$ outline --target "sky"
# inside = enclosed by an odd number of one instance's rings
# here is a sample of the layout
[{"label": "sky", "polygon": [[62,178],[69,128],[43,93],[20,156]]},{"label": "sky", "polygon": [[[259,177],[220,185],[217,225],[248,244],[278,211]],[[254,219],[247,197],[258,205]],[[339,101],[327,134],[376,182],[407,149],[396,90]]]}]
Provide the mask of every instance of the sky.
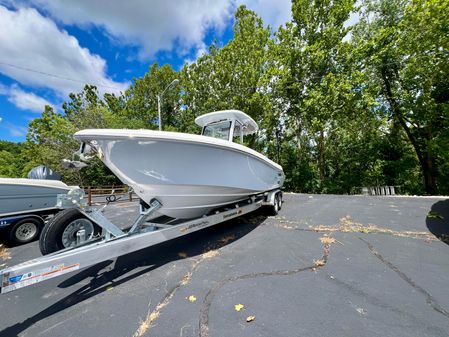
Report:
[{"label": "sky", "polygon": [[110,92],[118,93],[125,90],[135,78],[143,76],[154,61],[162,65],[167,63],[177,70],[181,69],[184,63],[193,61],[203,53],[207,52],[208,47],[214,40],[223,45],[232,38],[233,16],[237,7],[242,4],[255,11],[261,16],[265,24],[275,29],[291,19],[291,0],[179,0],[175,1],[157,0],[15,0],[0,0],[0,140],[19,142],[25,140],[28,123],[42,113],[45,105],[52,105],[58,112],[70,92],[80,92],[86,83],[95,84],[101,93]]}]

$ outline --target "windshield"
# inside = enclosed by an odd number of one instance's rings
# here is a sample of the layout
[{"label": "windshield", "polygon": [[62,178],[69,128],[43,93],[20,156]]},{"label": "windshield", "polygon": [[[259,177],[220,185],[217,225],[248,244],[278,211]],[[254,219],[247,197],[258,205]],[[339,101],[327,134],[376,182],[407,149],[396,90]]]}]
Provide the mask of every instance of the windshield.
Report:
[{"label": "windshield", "polygon": [[203,131],[203,135],[206,136],[222,139],[227,140],[229,140],[229,135],[230,131],[231,123],[230,121],[221,121],[223,122],[219,122],[211,124],[210,124],[204,127]]}]

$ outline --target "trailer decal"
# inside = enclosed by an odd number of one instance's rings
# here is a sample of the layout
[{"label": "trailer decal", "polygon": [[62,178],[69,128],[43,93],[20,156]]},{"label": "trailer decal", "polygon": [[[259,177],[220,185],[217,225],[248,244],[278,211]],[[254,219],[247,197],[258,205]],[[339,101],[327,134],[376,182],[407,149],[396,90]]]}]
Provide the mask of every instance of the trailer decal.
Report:
[{"label": "trailer decal", "polygon": [[7,277],[4,281],[1,289],[2,293],[14,290],[34,284],[54,277],[59,276],[72,271],[76,270],[80,268],[80,264],[78,263],[68,266],[64,266],[64,264],[55,265],[38,271],[33,272],[29,272],[25,274],[16,275],[11,277]]},{"label": "trailer decal", "polygon": [[190,224],[189,226],[185,227],[180,229],[181,232],[185,232],[191,229],[198,227],[206,226],[209,225],[209,221],[200,221],[202,222]]},{"label": "trailer decal", "polygon": [[227,218],[236,216],[242,214],[243,212],[242,210],[238,210],[234,212],[232,212],[228,214],[223,215],[223,219],[226,219]]}]

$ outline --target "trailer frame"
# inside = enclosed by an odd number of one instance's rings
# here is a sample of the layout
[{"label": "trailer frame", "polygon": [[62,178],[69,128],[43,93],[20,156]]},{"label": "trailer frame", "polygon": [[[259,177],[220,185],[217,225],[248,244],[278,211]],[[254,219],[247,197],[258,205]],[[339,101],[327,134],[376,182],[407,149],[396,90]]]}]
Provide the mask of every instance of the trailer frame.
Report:
[{"label": "trailer frame", "polygon": [[[102,238],[94,238],[88,241],[84,241],[83,231],[77,234],[77,247],[64,249],[51,254],[40,257],[0,270],[0,293],[2,294],[48,280],[98,263],[108,259],[114,258],[159,244],[212,226],[252,212],[263,206],[275,207],[277,202],[282,202],[282,192],[277,189],[252,196],[244,200],[230,204],[210,214],[206,214],[198,218],[180,221],[175,219],[160,223],[153,220],[147,221],[162,205],[157,199],[153,199],[149,205],[141,204],[140,213],[127,232],[115,225],[102,214],[103,209],[94,209],[80,204],[79,211],[85,216],[103,229]],[[69,199],[64,200],[69,203],[73,201]]]}]

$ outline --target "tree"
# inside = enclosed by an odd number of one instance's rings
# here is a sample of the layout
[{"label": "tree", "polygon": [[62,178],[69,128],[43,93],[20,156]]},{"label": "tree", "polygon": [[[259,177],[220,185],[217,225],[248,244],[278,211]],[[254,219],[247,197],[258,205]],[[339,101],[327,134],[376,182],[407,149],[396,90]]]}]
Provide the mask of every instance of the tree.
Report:
[{"label": "tree", "polygon": [[[264,84],[263,80],[267,65],[268,48],[270,41],[270,29],[264,27],[261,18],[244,6],[240,6],[235,13],[234,36],[223,48],[219,49],[216,45],[212,45],[208,53],[202,56],[195,62],[183,68],[182,75],[183,93],[182,100],[185,108],[183,112],[191,121],[194,117],[208,112],[226,109],[239,109],[244,111],[256,120],[263,129],[265,125],[266,118],[271,112],[269,101],[261,90]],[[194,129],[192,124],[190,130]]]},{"label": "tree", "polygon": [[[157,95],[162,93],[165,88],[177,77],[177,72],[173,70],[170,65],[163,65],[161,68],[157,63],[153,63],[150,67],[148,72],[141,79],[134,79],[134,83],[130,87],[125,93],[123,98],[124,102],[122,110],[118,112],[118,116],[124,116],[133,122],[132,128],[139,127],[154,129],[158,129]],[[175,129],[179,127],[178,122],[178,116],[181,110],[180,105],[179,98],[181,87],[175,86],[168,89],[164,94],[161,104],[161,108],[162,124],[166,130]]]},{"label": "tree", "polygon": [[119,182],[117,178],[98,160],[93,160],[87,169],[79,171],[63,168],[62,159],[71,159],[73,154],[80,146],[79,142],[73,138],[73,134],[79,130],[87,128],[107,128],[114,123],[114,118],[108,110],[104,102],[99,99],[97,89],[93,86],[87,85],[81,94],[70,94],[70,100],[63,104],[64,114],[55,112],[52,107],[46,106],[42,116],[30,122],[25,147],[25,153],[28,161],[23,170],[27,171],[38,165],[45,165],[62,174],[65,182],[84,186],[93,184],[98,185],[106,185]]},{"label": "tree", "polygon": [[365,14],[357,28],[354,41],[362,52],[364,61],[362,65],[371,76],[372,80],[369,85],[378,88],[380,96],[380,112],[385,112],[390,119],[401,126],[414,150],[421,168],[425,189],[428,194],[437,194],[439,188],[438,177],[442,174],[438,166],[447,161],[446,151],[441,151],[443,146],[447,145],[448,133],[448,74],[449,68],[448,57],[449,36],[447,32],[447,18],[448,2],[443,0],[418,0],[409,2],[404,0],[386,1],[367,1]]}]

